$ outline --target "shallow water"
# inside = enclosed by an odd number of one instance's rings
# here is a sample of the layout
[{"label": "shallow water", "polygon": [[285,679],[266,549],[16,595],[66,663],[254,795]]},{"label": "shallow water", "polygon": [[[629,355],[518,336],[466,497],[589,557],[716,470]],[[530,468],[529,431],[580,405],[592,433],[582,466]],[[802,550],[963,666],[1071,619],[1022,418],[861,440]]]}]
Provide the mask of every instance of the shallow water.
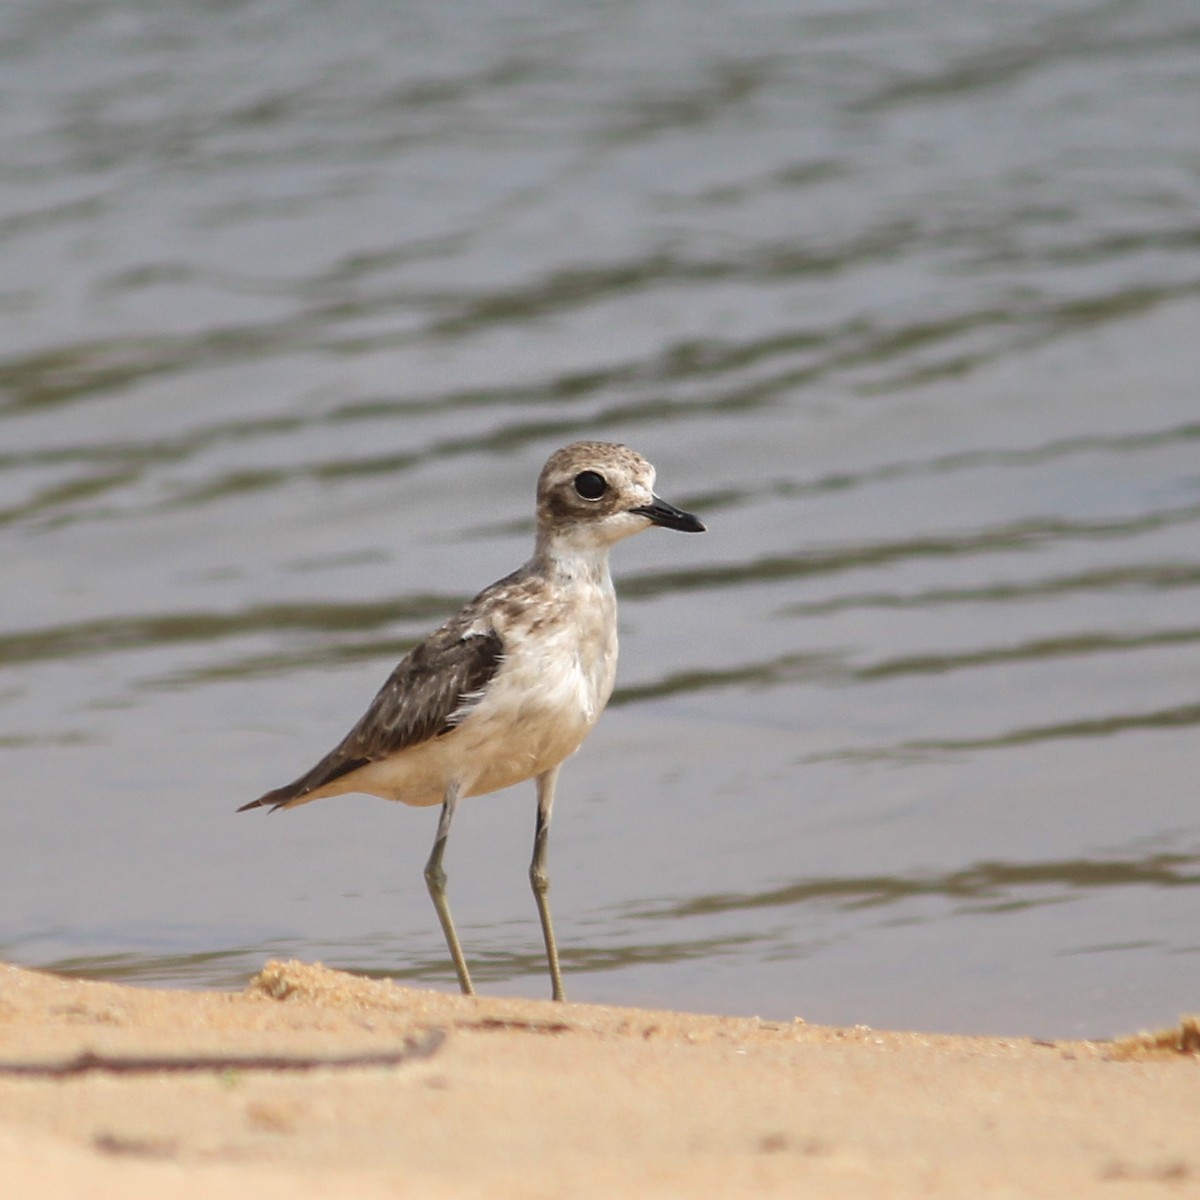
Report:
[{"label": "shallow water", "polygon": [[[463,599],[528,555],[533,478],[549,450],[578,436],[627,440],[658,464],[661,494],[705,517],[703,539],[654,531],[616,549],[623,659],[615,704],[563,777],[550,852],[555,914],[572,998],[941,1030],[1097,1036],[1170,1021],[1197,1002],[1200,748],[1200,18],[1191,0],[858,5],[496,4],[37,2],[0,15],[0,770],[0,955],[25,964],[144,982],[234,986],[270,956],[291,955],[449,989],[454,981],[421,875],[436,815],[349,796],[269,818],[233,808],[304,769],[347,729],[402,651]],[[452,904],[481,987],[538,996],[548,991],[526,873],[534,817],[531,785],[462,806],[447,856]]]}]

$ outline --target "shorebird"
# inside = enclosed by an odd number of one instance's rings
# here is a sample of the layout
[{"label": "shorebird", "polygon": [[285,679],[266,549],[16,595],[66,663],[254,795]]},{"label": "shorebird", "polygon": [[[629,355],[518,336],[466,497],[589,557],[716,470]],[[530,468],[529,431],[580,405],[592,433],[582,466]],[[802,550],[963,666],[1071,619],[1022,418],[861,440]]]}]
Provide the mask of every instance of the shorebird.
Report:
[{"label": "shorebird", "polygon": [[535,552],[526,564],[481,592],[401,660],[360,719],[338,745],[301,777],[239,808],[290,808],[331,795],[360,791],[415,806],[441,805],[440,819],[424,874],[463,993],[475,993],[449,907],[442,859],[459,799],[484,794],[533,778],[538,800],[530,878],[543,934],[554,1000],[565,998],[548,897],[547,841],[558,776],[563,761],[577,750],[596,723],[614,688],[618,652],[616,598],[609,570],[609,551],[616,542],[656,525],[689,533],[705,531],[700,520],[654,495],[655,468],[640,455],[620,444],[586,441],[560,448],[547,461],[538,479]]}]

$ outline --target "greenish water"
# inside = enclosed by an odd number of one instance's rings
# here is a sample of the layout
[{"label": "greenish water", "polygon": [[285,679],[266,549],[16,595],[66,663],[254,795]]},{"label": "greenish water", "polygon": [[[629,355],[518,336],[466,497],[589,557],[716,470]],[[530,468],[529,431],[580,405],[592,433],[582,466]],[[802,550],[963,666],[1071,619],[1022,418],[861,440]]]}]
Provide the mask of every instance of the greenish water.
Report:
[{"label": "greenish water", "polygon": [[[1197,1004],[1200,742],[1200,16],[1191,0],[891,4],[496,4],[42,2],[0,14],[0,954],[19,963],[142,982],[234,987],[270,956],[294,956],[449,989],[454,980],[421,876],[435,817],[363,797],[340,798],[268,819],[233,809],[302,770],[342,735],[406,647],[529,552],[535,474],[551,449],[578,436],[624,440],[657,463],[662,494],[705,518],[704,539],[648,534],[616,549],[623,660],[613,707],[563,777],[550,850],[555,914],[572,998],[941,1030],[1100,1035],[1166,1023]],[[491,991],[548,993],[527,873],[535,806],[530,786],[463,806],[447,858],[451,896],[477,979]]]}]

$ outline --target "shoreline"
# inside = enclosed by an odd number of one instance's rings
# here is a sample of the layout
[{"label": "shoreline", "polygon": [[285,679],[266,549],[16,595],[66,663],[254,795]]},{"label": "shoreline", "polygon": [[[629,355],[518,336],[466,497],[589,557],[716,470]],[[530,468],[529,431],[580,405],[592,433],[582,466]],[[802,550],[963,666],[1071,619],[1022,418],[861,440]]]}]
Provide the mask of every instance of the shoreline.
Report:
[{"label": "shoreline", "polygon": [[212,1197],[443,1196],[841,1196],[1085,1195],[1118,1180],[1125,1195],[1200,1190],[1200,1020],[1186,1018],[1177,1030],[1106,1043],[926,1034],[429,992],[299,963],[269,963],[244,992],[183,991],[61,978],[0,964],[0,1194],[16,1196]]}]

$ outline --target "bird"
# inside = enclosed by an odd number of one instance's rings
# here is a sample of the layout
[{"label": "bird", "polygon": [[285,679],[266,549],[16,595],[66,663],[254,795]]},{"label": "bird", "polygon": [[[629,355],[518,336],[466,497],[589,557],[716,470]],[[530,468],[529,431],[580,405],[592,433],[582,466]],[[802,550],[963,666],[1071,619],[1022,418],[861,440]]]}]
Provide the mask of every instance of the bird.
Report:
[{"label": "bird", "polygon": [[463,994],[475,992],[448,902],[443,861],[451,825],[461,798],[486,794],[533,778],[538,802],[529,876],[544,940],[553,1000],[566,999],[549,903],[548,837],[560,768],[593,729],[613,691],[618,657],[617,608],[608,555],[615,543],[655,526],[685,532],[705,532],[701,520],[655,495],[656,469],[636,451],[615,442],[579,441],[556,450],[545,463],[537,481],[535,542],[532,556],[523,566],[484,589],[401,659],[356,724],[330,752],[292,783],[269,791],[238,809],[288,809],[333,795],[359,791],[414,806],[442,806],[424,876]]}]

